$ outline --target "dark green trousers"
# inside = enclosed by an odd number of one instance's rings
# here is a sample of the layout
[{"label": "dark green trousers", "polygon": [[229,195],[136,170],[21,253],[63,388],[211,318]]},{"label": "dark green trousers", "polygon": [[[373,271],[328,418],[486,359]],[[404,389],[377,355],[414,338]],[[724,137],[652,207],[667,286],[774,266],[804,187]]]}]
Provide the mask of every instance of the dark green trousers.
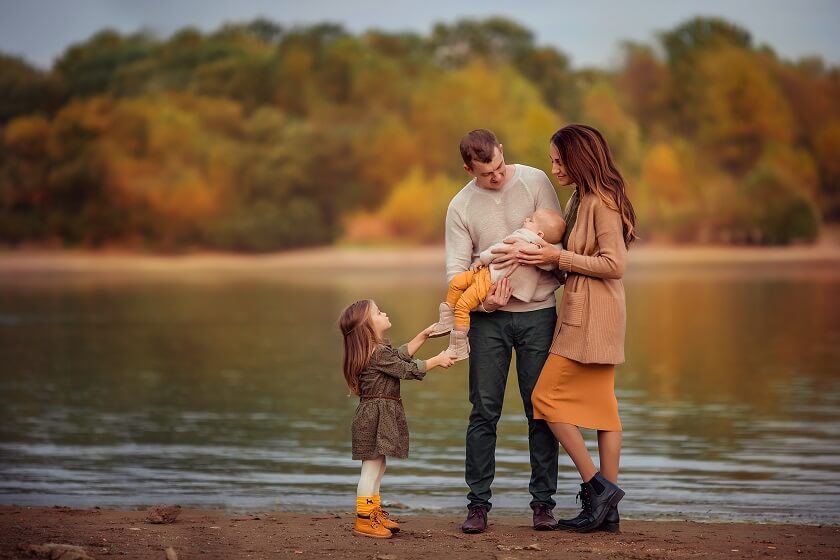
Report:
[{"label": "dark green trousers", "polygon": [[470,489],[468,499],[471,505],[485,505],[490,507],[491,487],[495,474],[496,427],[501,414],[506,384],[513,350],[516,354],[516,367],[520,393],[528,423],[528,431],[531,471],[529,490],[532,496],[531,504],[544,503],[554,508],[553,496],[557,488],[558,466],[558,443],[545,421],[533,419],[531,395],[548,354],[556,321],[556,312],[553,308],[519,313],[500,311],[489,313],[475,312],[470,315],[469,395],[472,406],[466,438],[465,480]]}]

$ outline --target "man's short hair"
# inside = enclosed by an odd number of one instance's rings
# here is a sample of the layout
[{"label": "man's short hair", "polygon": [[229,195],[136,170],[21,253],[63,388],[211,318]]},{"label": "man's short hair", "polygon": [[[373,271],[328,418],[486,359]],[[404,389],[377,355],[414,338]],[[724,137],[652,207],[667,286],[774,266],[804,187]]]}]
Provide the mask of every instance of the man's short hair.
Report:
[{"label": "man's short hair", "polygon": [[463,136],[460,143],[460,151],[464,162],[471,170],[473,161],[481,163],[489,163],[493,160],[494,149],[500,145],[495,135],[492,131],[485,129],[476,129]]}]

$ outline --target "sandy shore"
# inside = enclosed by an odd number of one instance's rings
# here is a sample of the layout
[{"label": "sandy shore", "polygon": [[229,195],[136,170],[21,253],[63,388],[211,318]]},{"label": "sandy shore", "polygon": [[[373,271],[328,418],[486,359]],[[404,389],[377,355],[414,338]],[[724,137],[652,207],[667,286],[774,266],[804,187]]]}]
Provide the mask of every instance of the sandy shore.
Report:
[{"label": "sandy shore", "polygon": [[434,558],[562,558],[566,560],[605,558],[638,559],[692,558],[715,559],[751,558],[772,559],[824,559],[840,557],[840,527],[765,524],[623,521],[621,534],[583,534],[532,531],[529,517],[491,516],[490,529],[483,535],[465,535],[458,530],[461,518],[423,515],[398,517],[403,531],[386,541],[354,536],[351,530],[351,513],[323,514],[272,512],[253,514],[234,514],[211,510],[183,509],[174,523],[163,525],[146,523],[147,512],[110,510],[0,506],[0,558],[24,558],[29,544],[59,543],[80,546],[93,558],[166,558],[165,551],[170,546],[180,559],[358,558],[371,558],[403,560]]}]

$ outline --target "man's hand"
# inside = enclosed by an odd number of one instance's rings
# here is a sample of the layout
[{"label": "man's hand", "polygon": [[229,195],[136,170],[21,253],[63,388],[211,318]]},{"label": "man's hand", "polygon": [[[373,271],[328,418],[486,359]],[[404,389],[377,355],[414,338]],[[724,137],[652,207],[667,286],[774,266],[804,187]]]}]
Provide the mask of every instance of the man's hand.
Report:
[{"label": "man's hand", "polygon": [[511,296],[512,290],[510,283],[507,277],[501,279],[497,282],[491,285],[486,298],[483,304],[484,309],[488,312],[494,311],[506,305]]}]

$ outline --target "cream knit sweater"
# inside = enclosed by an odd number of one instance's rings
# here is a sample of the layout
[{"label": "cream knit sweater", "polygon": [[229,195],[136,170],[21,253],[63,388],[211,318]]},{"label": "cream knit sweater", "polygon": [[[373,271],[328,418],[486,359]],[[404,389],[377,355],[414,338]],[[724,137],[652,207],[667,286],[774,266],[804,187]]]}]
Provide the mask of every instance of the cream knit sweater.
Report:
[{"label": "cream knit sweater", "polygon": [[[468,269],[471,264],[481,253],[522,226],[524,220],[538,208],[547,208],[560,212],[561,208],[556,192],[545,173],[539,169],[515,163],[513,173],[501,189],[491,190],[480,188],[472,180],[453,198],[447,210],[445,243],[447,283],[455,275]],[[531,301],[526,303],[512,298],[506,306],[500,309],[505,311],[522,312],[554,307],[556,303],[554,291],[560,284],[553,272],[540,270],[538,283]]]}]

